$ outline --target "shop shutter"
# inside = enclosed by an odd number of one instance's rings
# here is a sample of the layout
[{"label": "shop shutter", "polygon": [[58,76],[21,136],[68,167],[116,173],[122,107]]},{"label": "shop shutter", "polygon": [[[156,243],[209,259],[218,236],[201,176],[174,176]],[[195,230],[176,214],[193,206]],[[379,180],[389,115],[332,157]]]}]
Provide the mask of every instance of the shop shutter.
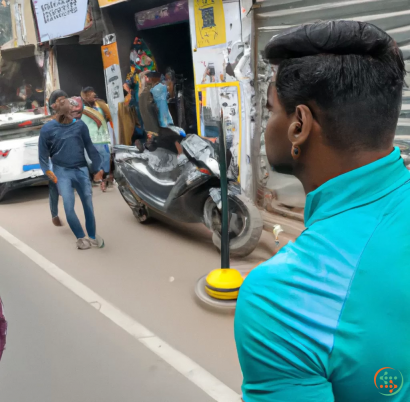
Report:
[{"label": "shop shutter", "polygon": [[254,13],[255,23],[258,35],[258,48],[262,50],[271,37],[285,28],[303,23],[313,22],[318,20],[341,19],[347,19],[358,20],[372,23],[389,33],[397,42],[402,49],[406,60],[410,60],[410,0],[256,0],[254,7]]}]

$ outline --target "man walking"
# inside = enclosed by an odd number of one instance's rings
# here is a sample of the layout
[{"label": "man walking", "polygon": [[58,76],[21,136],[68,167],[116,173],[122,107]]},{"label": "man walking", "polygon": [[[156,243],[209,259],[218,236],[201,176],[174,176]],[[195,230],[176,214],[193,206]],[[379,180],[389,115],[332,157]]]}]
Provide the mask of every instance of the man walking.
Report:
[{"label": "man walking", "polygon": [[[59,193],[62,197],[68,223],[77,239],[77,248],[81,250],[89,249],[93,246],[100,248],[104,247],[104,240],[96,234],[96,227],[92,199],[92,190],[84,151],[86,150],[91,160],[95,175],[94,179],[99,182],[102,178],[101,159],[91,141],[87,126],[80,120],[73,119],[72,112],[73,106],[67,95],[60,89],[51,94],[49,103],[56,114],[56,119],[45,124],[41,130],[39,142],[39,158],[41,167],[45,174],[57,185]],[[75,199],[74,188],[77,192],[83,205],[86,221],[86,227],[89,238],[86,238],[84,231],[74,209]],[[49,158],[53,164],[53,173],[50,169]]]},{"label": "man walking", "polygon": [[[55,226],[60,227],[63,225],[58,215],[58,210],[59,194],[57,185],[53,181],[49,181],[49,201],[52,218],[52,222]],[[77,120],[81,119],[83,106],[82,101],[80,97],[71,97],[71,102],[73,109],[71,114],[73,118]],[[67,97],[66,92],[59,90],[61,91],[55,91],[55,96],[59,97],[58,95]],[[50,109],[55,116],[55,111],[51,107],[50,103]],[[53,171],[51,160],[50,162],[50,171]]]}]

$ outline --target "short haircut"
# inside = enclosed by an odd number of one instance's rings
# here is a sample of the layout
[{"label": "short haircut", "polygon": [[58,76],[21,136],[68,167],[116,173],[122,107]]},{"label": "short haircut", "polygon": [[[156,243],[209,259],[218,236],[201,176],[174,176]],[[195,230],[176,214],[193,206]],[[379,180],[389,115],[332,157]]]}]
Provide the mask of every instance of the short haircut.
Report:
[{"label": "short haircut", "polygon": [[94,88],[90,86],[88,86],[82,89],[83,94],[84,93],[91,92],[95,92]]},{"label": "short haircut", "polygon": [[61,97],[65,97],[68,98],[68,96],[66,92],[60,89],[56,89],[58,90],[53,91],[50,96],[49,101],[49,107],[51,110],[51,106],[55,103],[57,99]]},{"label": "short haircut", "polygon": [[406,72],[402,54],[394,40],[386,33],[372,24],[353,21],[329,21],[299,26],[288,30],[272,38],[265,48],[265,54],[272,64],[278,65],[276,77],[276,87],[279,100],[289,114],[293,114],[298,105],[317,106],[319,112],[314,117],[321,126],[328,145],[343,150],[359,150],[365,148],[369,150],[377,150],[384,149],[390,145],[396,128],[402,101],[402,91]]}]

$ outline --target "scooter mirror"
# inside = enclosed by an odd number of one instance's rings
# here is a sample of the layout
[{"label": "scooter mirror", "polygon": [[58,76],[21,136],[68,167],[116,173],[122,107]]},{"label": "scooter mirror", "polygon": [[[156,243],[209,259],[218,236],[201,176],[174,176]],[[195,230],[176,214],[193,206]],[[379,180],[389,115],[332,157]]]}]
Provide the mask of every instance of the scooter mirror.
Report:
[{"label": "scooter mirror", "polygon": [[219,165],[218,161],[212,158],[209,158],[205,161],[204,162],[205,164],[208,168],[215,176],[220,177],[220,172]]}]

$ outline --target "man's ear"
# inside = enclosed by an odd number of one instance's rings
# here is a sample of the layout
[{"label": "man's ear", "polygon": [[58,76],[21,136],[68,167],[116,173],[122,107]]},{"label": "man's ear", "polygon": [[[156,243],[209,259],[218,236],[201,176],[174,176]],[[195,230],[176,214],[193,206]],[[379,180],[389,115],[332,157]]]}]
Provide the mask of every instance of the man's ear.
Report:
[{"label": "man's ear", "polygon": [[51,106],[52,109],[55,110],[56,110],[56,103],[53,103]]},{"label": "man's ear", "polygon": [[289,126],[288,137],[293,146],[300,146],[304,144],[307,140],[312,130],[313,122],[313,118],[312,113],[308,106],[304,105],[300,105],[296,107],[295,115],[293,123]]}]

